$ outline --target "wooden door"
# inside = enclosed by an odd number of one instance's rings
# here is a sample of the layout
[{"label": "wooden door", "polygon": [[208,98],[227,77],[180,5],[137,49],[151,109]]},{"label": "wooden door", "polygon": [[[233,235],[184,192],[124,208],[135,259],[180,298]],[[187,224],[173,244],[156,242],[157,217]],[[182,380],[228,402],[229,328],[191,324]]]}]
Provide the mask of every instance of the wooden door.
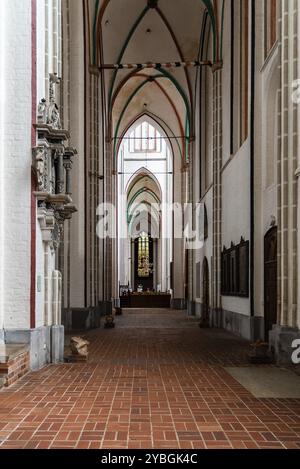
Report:
[{"label": "wooden door", "polygon": [[202,277],[203,299],[203,307],[202,322],[205,323],[209,323],[210,304],[209,285],[209,269],[208,262],[206,258],[204,258],[203,265]]},{"label": "wooden door", "polygon": [[264,305],[265,327],[265,340],[269,342],[269,333],[277,322],[277,228],[273,228],[265,235],[264,252]]},{"label": "wooden door", "polygon": [[185,300],[188,300],[189,298],[189,252],[187,249],[185,252],[185,279],[184,290]]}]

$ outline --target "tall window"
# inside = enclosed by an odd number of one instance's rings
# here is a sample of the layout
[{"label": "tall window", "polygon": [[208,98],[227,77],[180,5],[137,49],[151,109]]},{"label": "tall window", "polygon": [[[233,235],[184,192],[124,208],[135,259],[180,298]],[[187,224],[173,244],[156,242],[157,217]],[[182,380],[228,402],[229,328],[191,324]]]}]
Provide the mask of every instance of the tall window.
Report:
[{"label": "tall window", "polygon": [[231,152],[235,154],[248,137],[249,111],[249,106],[248,102],[249,98],[249,0],[244,0],[240,2],[236,2],[236,0],[232,0],[232,50],[232,86],[231,99],[232,103],[231,107],[232,111],[231,138]]},{"label": "tall window", "polygon": [[142,233],[139,238],[138,241],[138,276],[141,278],[145,278],[150,276],[151,270],[149,260],[149,237],[146,233]]},{"label": "tall window", "polygon": [[156,129],[152,125],[147,122],[143,122],[143,123],[135,128],[131,133],[129,137],[130,141],[129,149],[131,153],[147,152],[150,153],[160,153],[162,150],[162,139],[160,135]]},{"label": "tall window", "polygon": [[278,11],[277,0],[265,0],[265,58],[267,57],[275,43],[277,39],[277,17]]}]

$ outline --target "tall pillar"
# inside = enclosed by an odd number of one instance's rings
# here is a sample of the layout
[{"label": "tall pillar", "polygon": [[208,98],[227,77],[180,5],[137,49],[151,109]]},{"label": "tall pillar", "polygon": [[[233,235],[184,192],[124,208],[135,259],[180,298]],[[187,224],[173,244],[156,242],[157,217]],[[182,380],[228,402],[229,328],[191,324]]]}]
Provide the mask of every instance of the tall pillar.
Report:
[{"label": "tall pillar", "polygon": [[212,276],[211,306],[212,310],[211,325],[219,324],[218,318],[222,306],[221,297],[221,259],[222,241],[221,237],[222,219],[222,181],[221,177],[222,161],[222,147],[223,143],[222,128],[222,70],[215,70],[213,76],[213,251]]},{"label": "tall pillar", "polygon": [[[297,150],[298,160],[296,173],[298,188],[298,194],[297,205],[298,209],[297,216],[297,231],[298,233],[297,246],[300,246],[300,139],[298,136],[297,143]],[[297,326],[300,330],[300,289],[298,286],[297,296],[298,294],[297,301]],[[297,21],[298,32],[297,39],[297,43],[298,55],[300,51],[300,13],[298,10]],[[297,135],[300,136],[300,101],[297,106]],[[298,266],[297,277],[299,282],[300,276],[300,250],[298,247],[298,255],[297,262]],[[297,67],[298,69],[298,86],[299,88],[300,70],[300,60],[298,59]]]},{"label": "tall pillar", "polygon": [[[71,230],[69,234],[70,238],[70,276],[68,279],[70,286],[70,308],[85,308],[86,284],[86,280],[85,276],[86,268],[86,234],[85,225],[86,217],[85,194],[86,187],[85,174],[86,169],[85,164],[86,155],[85,148],[85,122],[84,105],[85,101],[84,80],[84,70],[85,66],[84,57],[83,7],[81,2],[69,0],[66,5],[64,1],[64,39],[63,43],[64,47],[64,78],[63,82],[64,88],[64,120],[65,128],[69,128],[71,137],[69,144],[77,148],[79,156],[74,163],[72,175],[73,187],[73,193],[72,197],[75,203],[78,208],[78,212],[72,221]],[[70,66],[66,67],[69,62]]]},{"label": "tall pillar", "polygon": [[298,222],[297,217],[298,189],[297,174],[299,147],[298,127],[299,123],[299,111],[298,106],[293,100],[293,82],[298,79],[299,67],[299,47],[298,43],[299,27],[299,0],[282,0],[281,7],[279,52],[281,57],[280,126],[280,144],[278,160],[277,182],[278,188],[278,317],[277,324],[270,334],[270,344],[279,363],[291,363],[292,343],[295,338],[299,338],[298,297],[298,253],[297,245],[298,241],[297,226]]}]

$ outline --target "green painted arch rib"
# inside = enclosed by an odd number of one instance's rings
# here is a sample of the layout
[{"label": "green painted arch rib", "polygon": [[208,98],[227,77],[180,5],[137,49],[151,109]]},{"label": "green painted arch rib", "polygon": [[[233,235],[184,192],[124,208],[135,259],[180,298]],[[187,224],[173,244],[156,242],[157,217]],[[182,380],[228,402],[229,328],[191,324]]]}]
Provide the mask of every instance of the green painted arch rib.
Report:
[{"label": "green painted arch rib", "polygon": [[[141,173],[137,175],[135,179],[133,179],[128,190],[128,195],[129,197],[131,193],[134,188],[142,179],[147,178],[151,179],[158,188],[161,195],[161,190],[159,186],[158,185],[159,183],[152,177],[154,176],[153,173],[149,172],[147,175],[147,173],[141,174]],[[160,199],[157,196],[158,200]],[[150,188],[149,190],[150,190],[153,192]]]},{"label": "green painted arch rib", "polygon": [[[152,78],[150,76],[149,79],[147,79],[140,84],[129,97],[124,107],[121,112],[119,117],[114,135],[114,158],[116,158],[117,157],[116,152],[117,143],[117,139],[120,128],[121,122],[123,118],[128,107],[133,99],[137,94],[145,85],[149,83]],[[182,97],[187,108],[186,110],[187,114],[188,130],[189,132],[190,124],[190,117],[189,108],[187,107],[188,103],[187,98],[184,92],[181,88],[177,88],[177,86],[179,86],[180,86],[176,81],[177,85],[175,85]],[[161,71],[166,73],[165,77],[171,79],[169,80],[174,81],[167,75],[171,75],[161,69]]]},{"label": "green painted arch rib", "polygon": [[[122,47],[119,55],[117,59],[117,63],[121,63],[124,54],[130,41],[136,30],[139,25],[146,14],[149,10],[149,6],[146,6],[142,12],[140,14],[131,28],[127,37]],[[118,72],[118,70],[114,70],[114,71],[109,91],[108,103],[108,107],[110,110],[111,105],[111,101],[114,87]]]},{"label": "green painted arch rib", "polygon": [[[124,132],[123,137],[127,133],[137,120],[138,120],[144,117],[147,117],[153,120],[162,130],[165,138],[169,143],[170,149],[173,156],[174,156],[174,151],[173,144],[166,130],[166,128],[176,144],[177,145],[180,157],[180,160],[183,161],[183,155],[182,150],[177,137],[176,136],[173,131],[167,123],[160,117],[155,114],[150,112],[151,111],[147,111],[135,117],[135,118],[127,127]],[[173,162],[173,167],[174,165],[174,160]]]},{"label": "green painted arch rib", "polygon": [[[212,4],[211,0],[200,0],[205,6],[211,19],[214,37],[214,49],[213,56],[214,54],[214,60],[218,59],[217,58],[217,26],[213,4]],[[102,21],[102,18],[99,19],[99,14],[101,5],[100,4],[100,0],[96,0],[95,8],[94,13],[93,36],[93,65],[97,65],[97,59],[96,55],[97,47],[97,32],[99,20]],[[132,30],[132,35],[140,22],[149,9],[148,4],[143,11],[135,24],[131,29],[127,38],[127,40]],[[130,37],[128,41],[126,40],[123,47],[126,49],[127,45],[130,39]]]},{"label": "green painted arch rib", "polygon": [[190,128],[189,123],[187,118],[186,117],[185,126],[185,133],[186,137],[185,142],[185,148],[186,162],[189,162],[189,150],[190,132]]},{"label": "green painted arch rib", "polygon": [[[96,65],[97,61],[96,54],[97,46],[96,48],[97,38],[97,24],[98,16],[100,5],[100,0],[96,0],[94,17],[93,28],[93,65]],[[90,42],[90,37],[89,39],[89,44]]]},{"label": "green painted arch rib", "polygon": [[[150,9],[147,5],[141,13],[135,22],[130,30],[128,35],[123,45],[117,60],[117,64],[121,62],[128,45],[134,34],[137,28],[143,19]],[[108,108],[111,109],[112,95],[113,95],[114,87],[118,72],[118,70],[114,70],[114,71],[109,91],[108,104]],[[168,76],[172,78],[174,83],[177,88],[178,85],[177,80],[169,73],[163,69],[159,69]],[[167,28],[169,32],[169,30],[165,23],[165,21],[161,18],[164,24]],[[190,103],[187,101],[188,108],[190,107]],[[177,49],[176,41],[172,38],[175,44]],[[192,118],[190,114],[189,119]],[[188,79],[187,84],[188,86]]]},{"label": "green painted arch rib", "polygon": [[121,123],[122,120],[128,107],[135,95],[150,81],[147,79],[140,84],[129,97],[124,106],[120,114],[117,124],[114,136],[114,158],[116,158],[117,157],[116,152],[117,143],[117,139]]},{"label": "green painted arch rib", "polygon": [[211,19],[212,28],[213,32],[213,58],[215,62],[217,59],[217,25],[216,21],[214,8],[212,4],[211,0],[201,0],[204,4],[205,5],[209,15]]},{"label": "green painted arch rib", "polygon": [[187,117],[190,125],[191,119],[191,111],[188,98],[187,97],[183,89],[179,83],[171,73],[170,73],[166,70],[162,68],[160,70],[161,74],[170,80],[173,83],[177,90],[179,92],[183,99],[186,107]]},{"label": "green painted arch rib", "polygon": [[223,60],[223,42],[224,28],[225,10],[225,0],[223,0],[222,9],[221,27],[220,47],[220,60]]},{"label": "green painted arch rib", "polygon": [[130,209],[137,198],[138,197],[142,194],[145,193],[150,194],[159,205],[161,203],[155,192],[148,188],[142,188],[136,192],[131,198],[128,204],[128,210],[130,210]]}]

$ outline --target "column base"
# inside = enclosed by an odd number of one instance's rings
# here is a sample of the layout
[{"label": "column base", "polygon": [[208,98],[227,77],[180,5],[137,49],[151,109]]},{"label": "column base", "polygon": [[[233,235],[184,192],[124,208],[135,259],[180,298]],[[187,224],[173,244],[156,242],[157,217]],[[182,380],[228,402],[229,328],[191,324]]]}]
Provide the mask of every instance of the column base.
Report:
[{"label": "column base", "polygon": [[275,325],[272,330],[269,334],[269,341],[270,349],[274,357],[277,364],[282,365],[292,365],[292,355],[295,350],[292,347],[293,340],[300,339],[300,331],[298,328],[294,328],[286,327]]},{"label": "column base", "polygon": [[51,329],[51,362],[54,363],[59,363],[64,361],[64,326],[52,326]]},{"label": "column base", "polygon": [[195,302],[195,316],[199,318],[201,318],[202,310],[202,304],[198,302]]},{"label": "column base", "polygon": [[221,309],[211,310],[210,317],[211,326],[224,329],[234,334],[244,338],[250,341],[263,340],[264,336],[264,319],[258,316],[252,317],[249,315],[245,315]]},{"label": "column base", "polygon": [[181,298],[173,298],[175,299],[171,299],[171,309],[178,310],[183,310],[187,309],[187,301],[185,299]]},{"label": "column base", "polygon": [[111,315],[113,311],[113,301],[103,301],[99,302],[99,307],[101,312],[101,316]]},{"label": "column base", "polygon": [[4,335],[5,343],[9,345],[16,344],[25,344],[29,346],[30,362],[30,368],[32,371],[36,371],[51,363],[55,363],[63,361],[64,355],[64,326],[44,326],[34,329],[27,329],[17,330],[13,329],[5,330]]},{"label": "column base", "polygon": [[113,298],[112,303],[113,303],[113,307],[115,308],[119,308],[120,306],[120,298]]},{"label": "column base", "polygon": [[187,300],[187,312],[189,316],[195,316],[196,314],[196,306],[195,301],[191,300]]},{"label": "column base", "polygon": [[90,330],[91,329],[100,328],[101,314],[102,316],[101,306],[99,305],[98,307],[82,308],[73,308],[69,310],[65,309],[62,313],[62,322],[67,332],[78,331]]}]

